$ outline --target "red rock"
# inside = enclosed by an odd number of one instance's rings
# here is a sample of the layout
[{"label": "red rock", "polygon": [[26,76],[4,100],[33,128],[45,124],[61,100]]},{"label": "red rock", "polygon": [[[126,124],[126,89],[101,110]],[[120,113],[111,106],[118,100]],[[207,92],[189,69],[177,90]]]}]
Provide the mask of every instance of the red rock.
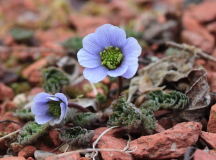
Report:
[{"label": "red rock", "polygon": [[[14,119],[14,117],[13,113],[9,112],[6,112],[1,118],[0,116],[0,121],[5,120],[10,120]],[[4,122],[6,123],[0,123],[0,131],[4,132],[6,127],[11,123]]]},{"label": "red rock", "polygon": [[212,148],[216,149],[216,134],[212,133],[210,133],[202,131],[200,135],[201,138]]},{"label": "red rock", "polygon": [[[124,134],[125,136],[126,132],[123,128],[115,128],[113,129],[112,129],[105,134],[105,136],[111,136],[117,138],[122,138]],[[95,134],[95,135],[92,140],[93,141],[95,141],[104,131],[108,129],[108,127],[101,127],[99,128],[98,128],[94,130]]]},{"label": "red rock", "polygon": [[5,140],[4,139],[0,139],[0,154],[2,154],[1,151],[4,151],[8,148],[5,144]]},{"label": "red rock", "polygon": [[31,85],[36,85],[40,83],[42,76],[42,75],[41,71],[35,70],[33,70],[29,75],[28,79],[29,83],[33,84]]},{"label": "red rock", "polygon": [[194,159],[192,160],[216,160],[216,157],[207,153],[204,151],[197,149],[194,154]]},{"label": "red rock", "polygon": [[2,116],[9,110],[14,108],[15,106],[15,104],[14,103],[9,101],[6,101],[0,105],[0,115]]},{"label": "red rock", "polygon": [[[36,148],[40,150],[49,152],[55,149],[57,148],[53,145],[54,146],[50,146],[46,144],[42,141],[36,141],[35,146]],[[59,150],[57,150],[52,153],[55,153],[57,154],[61,153]]]},{"label": "red rock", "polygon": [[[127,140],[121,139],[122,138],[117,138],[110,136],[104,135],[106,136],[101,137],[100,141],[97,144],[97,148],[102,149],[116,149],[121,150],[125,148],[127,144]],[[100,151],[102,158],[106,160],[117,160],[115,159],[122,160],[131,160],[133,159],[131,155],[126,153],[116,152]]]},{"label": "red rock", "polygon": [[58,146],[62,143],[60,139],[59,138],[59,132],[58,131],[53,129],[54,130],[49,131],[49,133],[48,133],[50,138],[55,146]]},{"label": "red rock", "polygon": [[20,151],[19,150],[18,157],[23,157],[27,158],[33,156],[34,156],[34,152],[38,149],[37,148],[33,146],[28,145],[26,146]]},{"label": "red rock", "polygon": [[130,142],[130,147],[134,147],[130,149],[132,150],[135,146],[137,149],[133,152],[131,152],[132,156],[137,159],[168,159],[180,157],[184,155],[187,147],[190,146],[194,145],[197,141],[199,137],[202,127],[201,123],[197,122],[183,122],[185,123],[180,123],[175,126],[174,127],[163,132],[152,135],[147,136],[143,136],[137,139]]},{"label": "red rock", "polygon": [[89,160],[91,159],[84,157],[82,157],[78,160]]},{"label": "red rock", "polygon": [[28,157],[27,160],[34,160],[34,158],[30,157]]},{"label": "red rock", "polygon": [[214,156],[216,156],[216,150],[214,149],[215,150],[210,150],[209,153],[210,154]]},{"label": "red rock", "polygon": [[187,44],[193,45],[203,50],[204,52],[211,53],[213,49],[214,45],[214,39],[211,40],[213,41],[208,41],[203,35],[197,32],[186,30],[184,30],[181,34],[182,41]]},{"label": "red rock", "polygon": [[[182,33],[182,38],[184,38],[184,40],[182,40],[186,43],[188,43],[184,41],[185,40],[189,39],[191,43],[189,44],[192,44],[196,46],[196,44],[201,41],[201,37],[206,41],[204,45],[199,44],[202,46],[205,46],[204,48],[202,48],[199,46],[196,47],[199,47],[204,51],[208,53],[210,53],[212,50],[214,46],[215,41],[214,36],[209,33],[206,28],[199,23],[193,16],[190,11],[185,11],[183,15],[182,21],[183,25],[186,30],[190,31],[192,32],[188,32],[184,33],[184,36]],[[198,34],[193,34],[187,37],[186,33],[196,33]],[[206,46],[206,43],[209,44]],[[198,40],[195,38],[199,38]],[[192,39],[194,40],[191,40]]]},{"label": "red rock", "polygon": [[45,92],[43,88],[41,87],[35,87],[32,89],[31,90],[29,94],[30,95],[35,95],[41,92]]},{"label": "red rock", "polygon": [[27,160],[23,157],[6,157],[4,158],[0,158],[0,160]]},{"label": "red rock", "polygon": [[207,25],[206,26],[207,30],[212,33],[216,34],[216,21],[211,23]]},{"label": "red rock", "polygon": [[155,132],[158,133],[164,132],[165,130],[160,124],[156,123],[156,125]]},{"label": "red rock", "polygon": [[39,60],[29,66],[22,71],[22,73],[23,77],[27,77],[26,78],[30,76],[30,75],[33,71],[38,70],[45,66],[47,64],[47,60],[45,58],[40,60]]},{"label": "red rock", "polygon": [[196,59],[195,62],[196,64],[204,66],[206,65],[206,61],[202,59]]},{"label": "red rock", "polygon": [[[96,29],[100,26],[104,24],[109,23],[109,20],[105,17],[95,17],[91,16],[87,15],[89,16],[73,14],[70,16],[70,20],[72,24],[73,25],[74,25],[77,30],[78,34],[83,35],[81,36],[85,36],[90,33],[95,32]],[[79,20],[82,19],[82,21]]]},{"label": "red rock", "polygon": [[192,9],[192,13],[193,17],[197,19],[200,23],[208,22],[212,21],[216,19],[216,9],[215,11],[216,2],[214,1],[204,1],[204,2],[197,6]]},{"label": "red rock", "polygon": [[211,108],[209,119],[208,126],[207,127],[207,131],[212,133],[216,133],[216,104],[214,104]]},{"label": "red rock", "polygon": [[6,99],[8,99],[12,100],[14,98],[14,94],[13,90],[9,87],[2,83],[0,83],[0,101],[2,101]]},{"label": "red rock", "polygon": [[69,154],[69,152],[65,152],[67,153],[60,154],[55,156],[52,156],[45,159],[47,160],[79,160],[81,158],[79,153],[75,153]]}]

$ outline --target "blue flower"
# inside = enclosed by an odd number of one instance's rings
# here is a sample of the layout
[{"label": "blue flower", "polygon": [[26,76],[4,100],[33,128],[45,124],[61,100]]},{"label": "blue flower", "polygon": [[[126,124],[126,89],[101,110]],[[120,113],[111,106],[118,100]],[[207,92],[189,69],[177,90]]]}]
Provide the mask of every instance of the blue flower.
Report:
[{"label": "blue flower", "polygon": [[56,93],[55,96],[43,92],[38,94],[37,94],[34,99],[34,103],[31,108],[32,113],[35,114],[35,121],[39,124],[44,124],[48,122],[52,126],[56,124],[59,124],[65,117],[67,113],[68,109],[68,104],[67,99],[65,95],[61,93]]},{"label": "blue flower", "polygon": [[138,57],[141,53],[142,48],[141,47],[136,39],[132,37],[126,38],[126,34],[124,30],[110,24],[105,24],[97,28],[95,32],[88,35],[83,39],[83,48],[79,50],[78,55],[78,60],[80,64],[85,67],[83,74],[85,78],[94,83],[96,83],[104,79],[108,75],[112,77],[122,76],[126,78],[132,78],[135,74],[138,68]]}]

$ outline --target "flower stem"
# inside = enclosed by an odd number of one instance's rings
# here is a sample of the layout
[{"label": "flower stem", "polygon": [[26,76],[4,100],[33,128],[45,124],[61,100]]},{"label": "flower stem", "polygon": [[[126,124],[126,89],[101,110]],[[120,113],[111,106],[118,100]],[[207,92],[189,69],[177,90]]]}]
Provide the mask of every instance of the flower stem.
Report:
[{"label": "flower stem", "polygon": [[118,83],[119,87],[118,92],[118,96],[120,96],[120,95],[123,90],[123,78],[124,77],[120,76],[118,78]]},{"label": "flower stem", "polygon": [[78,104],[76,103],[70,102],[69,101],[68,106],[71,107],[75,108],[83,112],[92,112],[86,108],[85,108]]}]

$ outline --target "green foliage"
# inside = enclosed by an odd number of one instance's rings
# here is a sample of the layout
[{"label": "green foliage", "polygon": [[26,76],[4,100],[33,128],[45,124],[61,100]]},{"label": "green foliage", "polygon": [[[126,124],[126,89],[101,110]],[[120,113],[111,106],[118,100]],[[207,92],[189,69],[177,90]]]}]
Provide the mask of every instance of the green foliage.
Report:
[{"label": "green foliage", "polygon": [[11,84],[11,88],[14,90],[15,94],[18,94],[23,93],[30,90],[31,88],[31,87],[28,82],[25,82],[17,83],[16,82]]},{"label": "green foliage", "polygon": [[10,33],[11,35],[14,39],[19,41],[20,40],[27,40],[33,38],[34,34],[34,31],[28,29],[22,28],[13,28]]},{"label": "green foliage", "polygon": [[18,137],[18,141],[21,145],[25,145],[30,144],[34,142],[40,137],[45,134],[49,127],[49,124],[48,123],[41,125],[40,125],[33,121],[26,123],[22,128],[19,133]]},{"label": "green foliage", "polygon": [[21,119],[27,121],[35,120],[34,119],[34,115],[31,111],[31,108],[27,108],[25,109],[24,109],[17,111],[17,116]]},{"label": "green foliage", "polygon": [[141,108],[147,108],[153,110],[151,111],[156,111],[160,109],[160,108],[167,109],[176,109],[180,110],[185,108],[188,103],[189,100],[187,96],[184,94],[180,92],[176,91],[171,91],[167,93],[163,93],[162,91],[158,90],[156,91],[152,91],[147,94],[146,97],[148,100],[149,101],[145,101],[141,106]]},{"label": "green foliage", "polygon": [[42,71],[44,72],[42,74],[45,81],[44,82],[43,87],[46,92],[49,92],[54,94],[55,93],[59,92],[62,85],[68,85],[69,83],[69,79],[66,74],[62,71],[61,71],[54,67],[51,67]]},{"label": "green foliage", "polygon": [[86,113],[82,113],[84,112],[80,113],[76,113],[76,114],[73,119],[72,121],[75,126],[85,127],[89,126],[97,120],[98,116],[95,114],[90,112]]},{"label": "green foliage", "polygon": [[61,130],[60,129],[60,134],[59,136],[60,140],[69,144],[73,146],[86,146],[91,142],[93,137],[94,137],[95,133],[93,130],[88,130],[84,128],[78,127],[74,127],[72,128]]},{"label": "green foliage", "polygon": [[142,117],[140,112],[139,109],[137,109],[135,105],[131,103],[126,102],[126,100],[125,95],[123,95],[119,97],[113,105],[113,113],[110,115],[108,123],[111,126],[124,126],[125,129],[129,129],[138,128],[141,123]]},{"label": "green foliage", "polygon": [[141,123],[144,129],[148,134],[152,134],[152,133],[156,127],[156,119],[155,119],[153,111],[150,109],[145,108],[141,108],[142,116],[142,123]]},{"label": "green foliage", "polygon": [[101,104],[105,102],[106,100],[106,96],[102,94],[100,92],[96,95],[96,99],[99,104]]},{"label": "green foliage", "polygon": [[126,27],[125,30],[127,37],[133,37],[137,39],[142,38],[142,32],[136,31],[135,31],[132,29],[128,27]]},{"label": "green foliage", "polygon": [[81,49],[82,47],[82,39],[84,38],[77,36],[76,37],[70,38],[69,38],[64,42],[62,44],[63,47],[71,49],[75,51],[77,51]]}]

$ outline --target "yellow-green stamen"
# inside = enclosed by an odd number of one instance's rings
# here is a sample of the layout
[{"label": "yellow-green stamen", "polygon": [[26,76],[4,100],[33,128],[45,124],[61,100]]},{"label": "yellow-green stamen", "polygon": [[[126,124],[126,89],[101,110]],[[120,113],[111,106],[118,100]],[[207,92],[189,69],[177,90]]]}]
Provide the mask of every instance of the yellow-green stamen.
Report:
[{"label": "yellow-green stamen", "polygon": [[123,55],[120,49],[117,47],[113,48],[115,47],[112,46],[111,45],[109,49],[107,46],[103,52],[100,52],[101,59],[102,63],[101,64],[106,67],[110,70],[116,69],[121,63],[123,59]]},{"label": "yellow-green stamen", "polygon": [[48,102],[49,108],[48,110],[54,115],[54,116],[59,118],[61,114],[61,110],[60,103],[62,102],[58,101],[50,101]]}]

